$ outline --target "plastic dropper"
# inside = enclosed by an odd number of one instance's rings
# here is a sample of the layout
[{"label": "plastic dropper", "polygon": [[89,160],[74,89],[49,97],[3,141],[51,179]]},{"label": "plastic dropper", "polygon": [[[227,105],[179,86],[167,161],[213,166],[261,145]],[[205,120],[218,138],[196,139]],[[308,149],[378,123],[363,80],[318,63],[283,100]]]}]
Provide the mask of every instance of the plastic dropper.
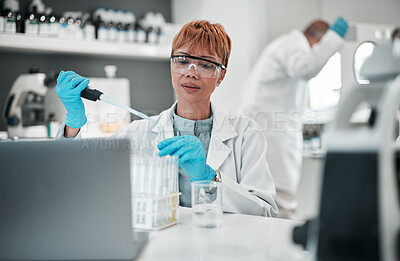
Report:
[{"label": "plastic dropper", "polygon": [[90,87],[86,87],[81,93],[81,97],[89,100],[94,101],[100,100],[109,104],[114,105],[123,109],[143,119],[145,119],[149,120],[153,122],[157,122],[155,120],[143,113],[135,110],[131,108],[117,102],[102,93],[102,92],[95,89],[91,89]]}]

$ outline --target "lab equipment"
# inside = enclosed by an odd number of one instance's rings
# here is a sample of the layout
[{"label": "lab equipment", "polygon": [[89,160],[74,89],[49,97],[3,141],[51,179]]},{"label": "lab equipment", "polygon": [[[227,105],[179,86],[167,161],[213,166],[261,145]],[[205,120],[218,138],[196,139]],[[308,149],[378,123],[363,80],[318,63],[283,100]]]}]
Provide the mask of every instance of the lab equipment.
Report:
[{"label": "lab equipment", "polygon": [[[337,109],[340,99],[344,99],[353,88],[360,87],[360,85],[369,84],[369,80],[362,76],[360,73],[361,66],[372,53],[375,45],[380,44],[385,44],[391,42],[391,34],[396,26],[392,25],[362,23],[350,21],[348,31],[345,36],[343,48],[331,58],[321,72],[309,82],[309,102],[311,111],[309,111],[310,115],[315,114],[315,123],[320,124],[325,124],[332,121]],[[369,109],[362,106],[359,109],[359,116],[353,120],[363,123],[368,120],[364,115],[368,115],[363,112]],[[305,117],[302,122],[312,119],[310,117]]]},{"label": "lab equipment", "polygon": [[192,191],[192,211],[193,225],[200,227],[210,228],[217,227],[222,225],[222,187],[221,189],[222,183],[213,181],[197,181],[191,183]]},{"label": "lab equipment", "polygon": [[178,73],[183,74],[187,73],[192,67],[198,76],[202,78],[214,78],[218,76],[222,68],[224,70],[226,69],[224,65],[210,60],[199,57],[186,55],[173,55],[170,57],[171,63],[171,70]]},{"label": "lab equipment", "polygon": [[208,180],[212,180],[216,177],[216,173],[206,162],[206,155],[203,146],[201,142],[198,137],[187,135],[182,136],[178,136],[167,139],[162,141],[157,145],[159,150],[159,156],[171,155],[176,155],[179,159],[179,165],[189,174],[191,182],[195,181]]},{"label": "lab equipment", "polygon": [[[113,105],[117,106],[139,117],[143,119],[148,119],[146,120],[154,121],[152,118],[143,113],[126,106],[115,101],[109,97],[101,93],[97,99],[110,104]],[[82,95],[85,95],[86,91],[91,91],[93,90],[93,92],[98,94],[96,89],[88,90],[88,88],[83,91],[84,94]]]},{"label": "lab equipment", "polygon": [[147,155],[139,155],[133,154],[131,158],[131,180],[132,202],[132,219],[133,227],[137,228],[155,230],[166,228],[177,223],[178,218],[177,209],[179,205],[178,174],[178,162],[177,157],[162,157]]},{"label": "lab equipment", "polygon": [[47,137],[46,118],[46,111],[50,109],[45,103],[45,97],[49,90],[53,89],[55,85],[55,75],[34,72],[27,74],[23,74],[19,76],[12,86],[10,92],[7,97],[3,111],[3,117],[7,125],[8,137],[31,137],[42,138]]},{"label": "lab equipment", "polygon": [[86,78],[79,75],[72,71],[66,71],[68,72],[61,71],[57,79],[56,91],[67,111],[67,113],[64,121],[66,125],[72,128],[79,128],[86,124],[87,120],[85,113],[85,108],[83,102],[81,98],[81,93],[88,85],[90,81]]},{"label": "lab equipment", "polygon": [[87,122],[87,118],[85,114],[85,109],[81,97],[90,100],[95,101],[99,100],[121,108],[141,118],[150,120],[151,121],[155,121],[145,114],[135,110],[114,100],[95,89],[88,87],[89,81],[90,80],[71,71],[67,72],[61,71],[58,79],[58,83],[56,89],[57,93],[67,110],[67,114],[65,120],[66,125],[73,128],[80,128]]},{"label": "lab equipment", "polygon": [[340,16],[330,28],[332,30],[337,33],[337,34],[343,38],[344,38],[345,35],[348,29],[348,23],[341,17]]},{"label": "lab equipment", "polygon": [[[313,253],[313,260],[400,260],[400,179],[399,175],[400,155],[400,147],[395,142],[395,121],[400,101],[400,63],[393,67],[395,56],[388,59],[381,57],[374,57],[391,52],[391,45],[380,44],[376,46],[372,55],[362,68],[360,73],[370,80],[369,84],[352,90],[343,100],[334,119],[325,136],[327,153],[325,163],[321,195],[321,199],[318,217],[295,229],[293,233],[294,241],[304,246]],[[368,103],[372,107],[369,124],[360,126],[350,121],[358,106],[363,103]],[[380,77],[374,68],[379,68]],[[394,79],[393,71],[398,71]]]},{"label": "lab equipment", "polygon": [[[24,141],[0,142],[0,191],[0,208],[7,211],[0,211],[0,260],[133,260],[139,253],[146,241],[148,233],[132,230],[130,179],[130,152],[127,140],[112,140],[86,139],[69,141]],[[72,162],[84,162],[84,164],[69,164]],[[20,164],[22,158],[25,164]]]},{"label": "lab equipment", "polygon": [[361,64],[370,56],[373,50],[373,46],[376,44],[383,44],[391,42],[391,33],[395,27],[394,25],[386,24],[375,24],[355,22],[349,22],[349,29],[344,39],[345,43],[340,52],[341,60],[341,84],[340,95],[343,100],[351,90],[351,88],[355,88],[368,83],[364,78],[360,77]]},{"label": "lab equipment", "polygon": [[87,88],[82,91],[81,96],[89,100],[95,101],[100,100],[109,104],[117,106],[137,116],[143,119],[146,119],[154,122],[154,120],[150,117],[143,113],[128,107],[124,105],[119,103],[108,97],[101,92],[95,89]]}]

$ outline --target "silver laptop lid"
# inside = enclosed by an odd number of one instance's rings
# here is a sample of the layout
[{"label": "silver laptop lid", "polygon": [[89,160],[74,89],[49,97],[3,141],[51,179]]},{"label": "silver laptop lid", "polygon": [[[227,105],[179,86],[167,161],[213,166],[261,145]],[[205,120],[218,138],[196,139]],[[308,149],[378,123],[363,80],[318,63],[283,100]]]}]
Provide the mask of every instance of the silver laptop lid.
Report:
[{"label": "silver laptop lid", "polygon": [[79,141],[0,142],[0,260],[128,260],[134,257],[133,237],[131,220],[130,166],[129,143],[124,140],[83,140]]}]

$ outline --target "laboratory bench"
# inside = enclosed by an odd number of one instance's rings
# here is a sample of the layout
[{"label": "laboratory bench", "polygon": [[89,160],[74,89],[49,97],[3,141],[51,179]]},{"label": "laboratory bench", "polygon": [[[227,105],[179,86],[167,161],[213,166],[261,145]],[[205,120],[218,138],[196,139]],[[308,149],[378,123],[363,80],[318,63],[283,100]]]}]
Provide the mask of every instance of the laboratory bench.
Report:
[{"label": "laboratory bench", "polygon": [[294,244],[292,240],[292,231],[295,226],[302,224],[302,222],[282,219],[238,214],[223,213],[223,226],[216,228],[199,228],[192,225],[191,209],[179,207],[179,224],[162,230],[150,232],[149,238],[137,260],[141,261],[160,260],[228,260],[279,260],[286,261],[309,260],[311,256],[310,252],[305,251],[299,246]]}]

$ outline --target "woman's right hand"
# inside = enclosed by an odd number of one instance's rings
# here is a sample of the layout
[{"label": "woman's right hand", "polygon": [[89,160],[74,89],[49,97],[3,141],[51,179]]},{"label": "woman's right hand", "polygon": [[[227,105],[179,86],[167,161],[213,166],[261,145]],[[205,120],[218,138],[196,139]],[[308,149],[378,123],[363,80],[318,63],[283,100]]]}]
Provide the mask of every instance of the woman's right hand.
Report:
[{"label": "woman's right hand", "polygon": [[60,99],[64,105],[67,111],[67,113],[64,121],[66,125],[72,128],[80,128],[86,124],[87,120],[85,113],[84,105],[81,97],[81,93],[89,84],[90,80],[86,78],[79,75],[72,71],[66,71],[68,72],[61,71],[57,79],[57,85],[55,89]]},{"label": "woman's right hand", "polygon": [[172,155],[178,156],[179,160],[179,166],[181,167],[189,174],[191,182],[197,181],[208,180],[213,180],[216,176],[216,171],[211,168],[206,162],[207,161],[206,156],[203,145],[197,136],[185,135],[183,136],[176,136],[162,141],[158,144],[159,154],[162,157],[168,155],[174,156]]}]

